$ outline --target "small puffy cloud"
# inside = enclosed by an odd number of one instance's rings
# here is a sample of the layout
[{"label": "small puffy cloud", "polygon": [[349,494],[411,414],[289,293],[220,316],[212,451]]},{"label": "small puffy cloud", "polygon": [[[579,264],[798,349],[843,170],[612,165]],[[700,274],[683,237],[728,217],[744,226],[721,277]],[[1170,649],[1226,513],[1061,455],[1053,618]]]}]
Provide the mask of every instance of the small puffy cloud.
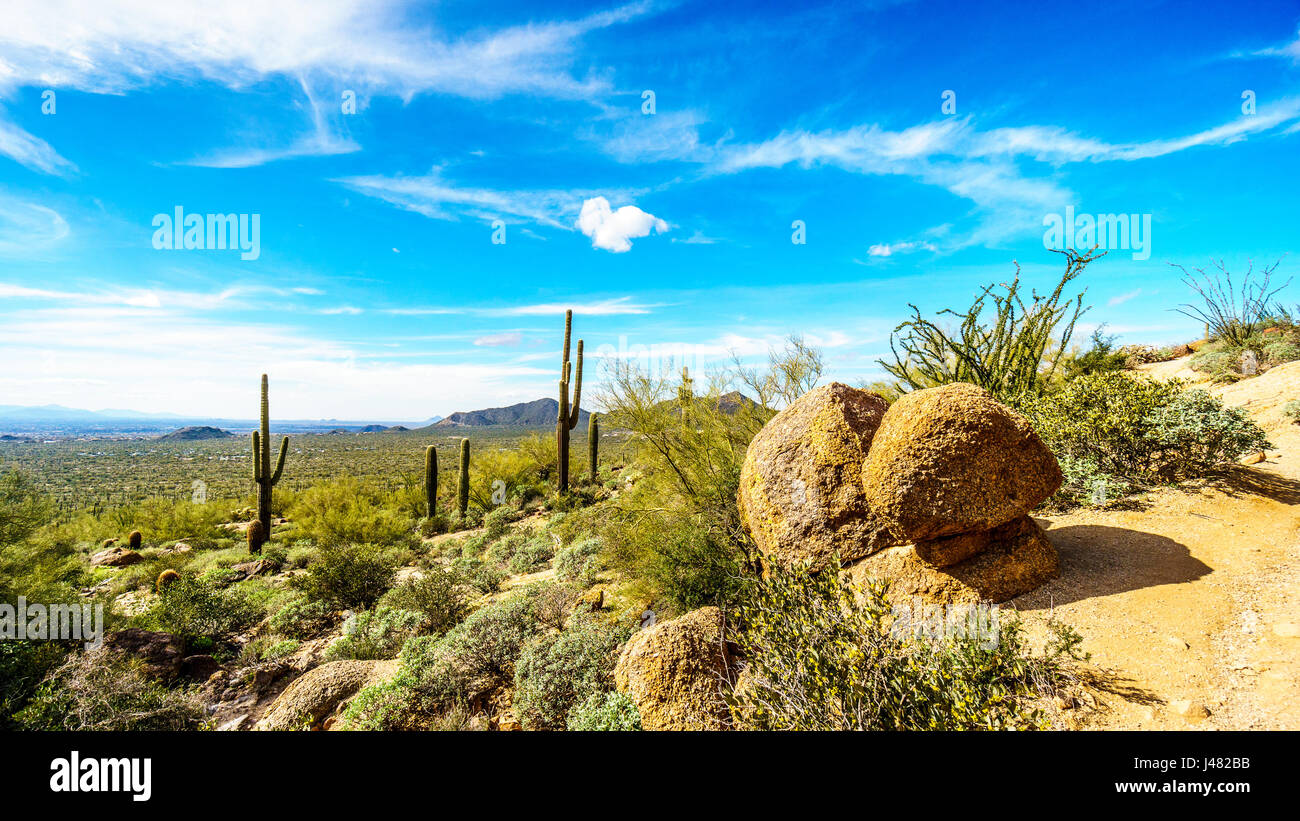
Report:
[{"label": "small puffy cloud", "polygon": [[483,336],[475,339],[473,343],[475,346],[494,347],[511,347],[520,345],[523,339],[522,334],[518,332],[508,332]]},{"label": "small puffy cloud", "polygon": [[623,206],[613,211],[608,200],[601,196],[585,200],[576,224],[583,234],[591,238],[593,247],[619,253],[631,250],[630,238],[647,237],[651,232],[660,233],[666,232],[669,227],[666,222],[632,205]]}]

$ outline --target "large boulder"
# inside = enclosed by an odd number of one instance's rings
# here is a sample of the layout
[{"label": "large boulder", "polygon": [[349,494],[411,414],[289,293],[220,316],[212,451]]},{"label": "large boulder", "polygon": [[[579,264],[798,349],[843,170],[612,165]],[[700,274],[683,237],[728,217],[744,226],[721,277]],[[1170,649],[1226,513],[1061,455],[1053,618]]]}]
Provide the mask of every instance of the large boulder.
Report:
[{"label": "large boulder", "polygon": [[288,730],[315,729],[328,717],[337,712],[364,687],[389,680],[398,672],[400,663],[396,660],[382,661],[343,660],[332,662],[316,667],[292,682],[275,700],[267,712],[254,728],[258,730]]},{"label": "large boulder", "polygon": [[703,730],[722,729],[728,725],[728,711],[722,695],[722,687],[731,663],[731,656],[723,637],[723,616],[717,607],[706,607],[638,631],[628,641],[614,669],[616,688],[637,704],[644,730]]},{"label": "large boulder", "polygon": [[132,565],[143,561],[144,557],[138,552],[122,546],[114,546],[91,555],[90,564],[94,566],[121,567]]},{"label": "large boulder", "polygon": [[869,508],[862,480],[862,466],[889,405],[883,397],[835,382],[808,392],[767,422],[750,444],[741,470],[738,502],[742,518],[758,547],[769,559],[782,564],[809,561],[819,569],[836,553],[844,563],[903,542],[884,520]]},{"label": "large boulder", "polygon": [[891,523],[908,542],[930,541],[962,533],[987,531],[1024,516],[1058,489],[1064,479],[1054,456],[1035,433],[1026,418],[996,401],[987,391],[970,384],[956,383],[906,394],[889,407],[876,431],[862,474],[868,504],[882,519]]},{"label": "large boulder", "polygon": [[940,604],[972,604],[980,601],[1003,602],[1041,586],[1059,574],[1058,553],[1032,518],[1024,515],[987,533],[979,534],[984,545],[979,551],[958,562],[940,566],[922,556],[920,546],[891,548],[857,562],[844,571],[859,584],[869,577],[890,580],[890,600],[903,601],[913,597]]}]

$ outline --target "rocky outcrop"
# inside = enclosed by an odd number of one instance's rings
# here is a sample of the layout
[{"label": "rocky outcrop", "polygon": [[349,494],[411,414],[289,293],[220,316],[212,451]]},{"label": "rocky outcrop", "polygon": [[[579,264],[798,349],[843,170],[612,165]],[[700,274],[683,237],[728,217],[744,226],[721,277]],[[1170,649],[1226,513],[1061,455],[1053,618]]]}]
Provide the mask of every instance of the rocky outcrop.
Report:
[{"label": "rocky outcrop", "polygon": [[723,616],[717,607],[707,607],[638,631],[628,641],[615,667],[615,687],[637,705],[644,730],[711,730],[727,726],[728,713],[721,689],[730,667],[731,654],[723,640]]},{"label": "rocky outcrop", "polygon": [[316,667],[292,682],[276,699],[254,729],[261,730],[290,730],[315,729],[326,719],[337,712],[364,687],[390,680],[399,671],[399,661],[366,661],[346,660],[332,662]]},{"label": "rocky outcrop", "polygon": [[738,504],[749,532],[770,562],[807,561],[817,570],[835,553],[849,574],[890,580],[894,596],[918,596],[938,602],[1003,601],[1037,587],[1058,573],[1057,554],[1029,513],[1059,488],[1063,478],[1055,458],[1023,417],[974,385],[957,383],[906,394],[889,407],[880,396],[835,384],[809,392],[769,422],[751,443],[742,472]]},{"label": "rocky outcrop", "polygon": [[163,632],[148,631],[140,628],[128,628],[113,633],[106,637],[104,645],[107,649],[138,659],[143,663],[145,672],[152,678],[167,681],[175,678],[181,671],[185,655],[185,640],[180,636]]},{"label": "rocky outcrop", "polygon": [[90,566],[124,567],[143,561],[143,556],[138,552],[122,546],[114,546],[91,555]]},{"label": "rocky outcrop", "polygon": [[808,561],[820,569],[837,553],[841,562],[862,558],[884,548],[904,542],[885,520],[869,507],[862,479],[862,466],[889,405],[881,396],[836,383],[811,390],[769,421],[750,443],[742,468],[738,501],[742,519],[766,559],[784,564]]}]

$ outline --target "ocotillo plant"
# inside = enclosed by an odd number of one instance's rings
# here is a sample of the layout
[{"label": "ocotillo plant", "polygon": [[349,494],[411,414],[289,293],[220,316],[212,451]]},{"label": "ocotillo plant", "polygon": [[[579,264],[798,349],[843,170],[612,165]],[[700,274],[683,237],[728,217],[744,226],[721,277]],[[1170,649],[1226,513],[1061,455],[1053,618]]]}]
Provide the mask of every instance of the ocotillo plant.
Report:
[{"label": "ocotillo plant", "polygon": [[558,476],[558,492],[563,493],[567,492],[569,485],[569,450],[570,432],[579,421],[583,358],[583,341],[579,338],[577,348],[577,374],[572,403],[569,402],[568,394],[572,371],[572,367],[569,359],[572,317],[572,310],[566,310],[561,376],[559,384],[559,404],[557,424]]},{"label": "ocotillo plant", "polygon": [[281,479],[288,446],[288,437],[283,437],[279,450],[277,462],[273,472],[270,466],[270,434],[268,388],[268,377],[263,373],[261,380],[260,431],[254,431],[252,435],[252,444],[254,459],[254,480],[257,485],[258,504],[257,513],[257,520],[263,524],[259,540],[249,539],[250,552],[258,552],[263,542],[269,537],[271,524],[272,488]]},{"label": "ocotillo plant", "polygon": [[425,469],[424,480],[426,500],[426,514],[428,518],[433,518],[436,513],[436,503],[438,480],[437,452],[434,444],[426,447],[425,458]]},{"label": "ocotillo plant", "polygon": [[599,425],[597,419],[597,414],[593,412],[589,417],[588,438],[588,449],[590,480],[595,485],[598,480],[598,459]]},{"label": "ocotillo plant", "polygon": [[460,517],[463,520],[467,512],[469,496],[470,445],[468,438],[464,438],[461,443],[460,454],[458,491],[458,509]]}]

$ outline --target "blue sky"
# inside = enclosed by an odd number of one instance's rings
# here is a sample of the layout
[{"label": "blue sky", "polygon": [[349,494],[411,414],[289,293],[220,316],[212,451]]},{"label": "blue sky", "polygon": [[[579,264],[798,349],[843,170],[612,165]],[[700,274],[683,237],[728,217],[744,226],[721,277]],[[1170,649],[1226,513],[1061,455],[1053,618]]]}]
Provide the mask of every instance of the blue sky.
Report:
[{"label": "blue sky", "polygon": [[[874,363],[911,301],[927,311],[966,305],[980,284],[1009,277],[1016,259],[1030,284],[1050,284],[1061,267],[1044,246],[1044,217],[1063,213],[1149,215],[1148,252],[1117,249],[1088,269],[1088,329],[1103,321],[1126,341],[1159,343],[1194,338],[1200,329],[1172,309],[1190,297],[1169,262],[1200,266],[1222,256],[1234,270],[1292,253],[1300,232],[1300,11],[1293,2],[1065,4],[970,3],[744,4],[647,2],[622,5],[356,2],[93,3],[18,0],[0,28],[0,404],[47,404],[244,417],[252,415],[258,374],[271,374],[276,416],[408,420],[555,394],[564,307],[590,352],[641,356],[646,364],[685,354],[698,368],[737,354],[757,358],[795,332],[824,348],[831,378],[855,384],[880,375]],[[155,217],[183,213],[258,215],[258,251],[155,248]]]}]

